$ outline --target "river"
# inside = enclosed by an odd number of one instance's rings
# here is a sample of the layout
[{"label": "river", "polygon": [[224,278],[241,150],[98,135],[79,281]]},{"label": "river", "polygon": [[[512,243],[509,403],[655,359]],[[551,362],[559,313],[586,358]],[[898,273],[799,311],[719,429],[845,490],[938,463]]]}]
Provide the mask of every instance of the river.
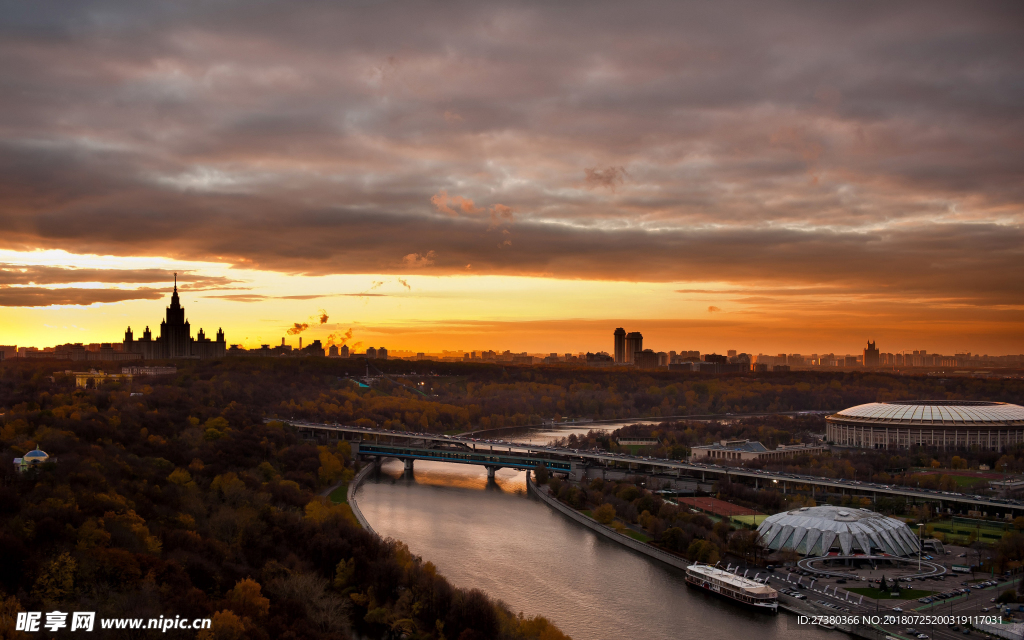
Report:
[{"label": "river", "polygon": [[[840,633],[797,626],[795,617],[784,613],[774,616],[746,610],[732,603],[687,587],[681,572],[622,547],[577,524],[525,493],[525,473],[507,469],[499,470],[494,484],[488,484],[484,467],[417,461],[412,479],[403,477],[403,464],[392,460],[359,488],[355,496],[366,519],[382,535],[404,541],[414,553],[434,563],[442,574],[458,586],[480,589],[528,615],[544,615],[576,640],[617,640],[625,638],[723,640],[741,638],[807,640],[844,638]],[[540,442],[569,434],[568,430],[535,431],[514,439]],[[596,425],[592,428],[616,428],[621,425]],[[591,426],[573,431],[585,433]]]}]

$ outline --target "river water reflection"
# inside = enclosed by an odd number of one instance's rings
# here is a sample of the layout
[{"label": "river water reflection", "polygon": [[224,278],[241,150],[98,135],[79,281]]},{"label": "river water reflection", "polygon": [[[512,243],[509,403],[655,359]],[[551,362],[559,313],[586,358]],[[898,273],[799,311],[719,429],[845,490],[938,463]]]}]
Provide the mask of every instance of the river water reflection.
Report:
[{"label": "river water reflection", "polygon": [[[403,464],[392,460],[357,490],[358,505],[369,522],[382,535],[404,541],[414,553],[434,563],[443,575],[460,587],[477,588],[506,602],[515,612],[546,616],[576,640],[615,640],[626,638],[661,640],[696,638],[703,640],[744,638],[805,640],[846,637],[839,633],[812,628],[797,628],[793,615],[772,616],[746,610],[727,601],[688,588],[681,573],[613,543],[574,522],[526,494],[524,473],[506,469],[498,471],[495,483],[488,484],[485,469],[476,466],[416,461],[413,478],[403,477]],[[539,432],[522,436],[538,443],[553,436]],[[560,429],[555,436],[568,434]]]}]

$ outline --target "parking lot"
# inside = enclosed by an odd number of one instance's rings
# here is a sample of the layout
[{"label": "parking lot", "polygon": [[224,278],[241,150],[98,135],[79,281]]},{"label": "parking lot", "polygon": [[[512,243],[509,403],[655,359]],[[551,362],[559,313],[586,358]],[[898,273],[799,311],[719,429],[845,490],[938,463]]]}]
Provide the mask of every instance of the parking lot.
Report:
[{"label": "parking lot", "polygon": [[[1001,616],[1005,621],[1024,622],[1024,604],[1001,605],[994,602],[1003,591],[1017,588],[1020,575],[1006,576],[954,571],[953,566],[963,568],[976,562],[976,550],[955,546],[945,546],[942,553],[926,553],[923,558],[945,569],[945,574],[920,578],[916,563],[903,563],[899,566],[860,561],[859,566],[832,567],[845,575],[828,577],[793,567],[776,567],[770,573],[761,568],[749,576],[769,577],[768,582],[780,592],[780,599],[809,603],[825,610],[853,614],[897,614],[935,616]],[[902,638],[937,638],[990,637],[987,633],[958,624],[914,625],[883,625],[888,632]],[[883,577],[889,588],[883,592],[877,591]]]}]

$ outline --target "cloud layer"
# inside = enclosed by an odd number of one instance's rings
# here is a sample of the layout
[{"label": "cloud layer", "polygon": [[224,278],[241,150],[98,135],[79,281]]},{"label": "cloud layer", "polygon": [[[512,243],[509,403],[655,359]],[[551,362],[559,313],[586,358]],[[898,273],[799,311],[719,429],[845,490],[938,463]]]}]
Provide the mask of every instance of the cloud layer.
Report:
[{"label": "cloud layer", "polygon": [[[158,255],[298,273],[493,273],[591,279],[726,282],[754,289],[804,287],[880,300],[915,299],[951,305],[1019,308],[1024,298],[1024,11],[1019,3],[612,3],[561,6],[539,3],[410,3],[403,9],[333,3],[75,3],[68,5],[10,2],[0,8],[0,248],[57,248],[76,253]],[[78,283],[67,274],[0,269],[0,284]],[[4,289],[0,295],[19,304],[45,291]],[[103,283],[105,274],[77,274]]]}]

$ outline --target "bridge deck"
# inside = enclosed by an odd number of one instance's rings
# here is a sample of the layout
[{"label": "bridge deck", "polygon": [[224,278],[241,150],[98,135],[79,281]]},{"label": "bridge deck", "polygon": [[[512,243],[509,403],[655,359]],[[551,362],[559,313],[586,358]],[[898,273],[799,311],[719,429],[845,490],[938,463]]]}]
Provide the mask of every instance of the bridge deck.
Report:
[{"label": "bridge deck", "polygon": [[[966,505],[973,509],[984,507],[1018,515],[1024,512],[1024,502],[985,496],[918,489],[896,485],[884,485],[840,479],[770,472],[734,467],[641,457],[602,451],[581,451],[531,444],[487,441],[475,438],[411,432],[400,432],[335,424],[327,424],[269,418],[267,422],[278,421],[290,424],[301,431],[314,432],[360,440],[360,449],[368,454],[370,446],[396,446],[396,440],[421,445],[407,448],[430,451],[438,447],[460,446],[475,454],[504,455],[511,459],[518,457],[523,460],[541,460],[552,470],[554,462],[565,463],[557,470],[570,469],[575,462],[578,467],[597,466],[613,469],[626,469],[634,473],[645,473],[704,479],[734,479],[743,478],[758,483],[769,483],[784,490],[796,486],[818,487],[843,493],[886,495],[942,503]],[[498,462],[470,461],[455,456],[444,461],[523,468],[511,462],[505,465]],[[424,459],[437,454],[423,453],[419,456]],[[381,455],[401,456],[381,451]],[[407,458],[417,456],[406,453]],[[494,452],[496,445],[501,451]]]},{"label": "bridge deck", "polygon": [[426,460],[500,467],[524,470],[533,470],[543,466],[551,470],[571,471],[571,463],[555,459],[486,452],[462,451],[447,449],[425,448],[416,448],[400,445],[369,443],[360,443],[359,453],[366,455],[378,455],[403,459]]}]

